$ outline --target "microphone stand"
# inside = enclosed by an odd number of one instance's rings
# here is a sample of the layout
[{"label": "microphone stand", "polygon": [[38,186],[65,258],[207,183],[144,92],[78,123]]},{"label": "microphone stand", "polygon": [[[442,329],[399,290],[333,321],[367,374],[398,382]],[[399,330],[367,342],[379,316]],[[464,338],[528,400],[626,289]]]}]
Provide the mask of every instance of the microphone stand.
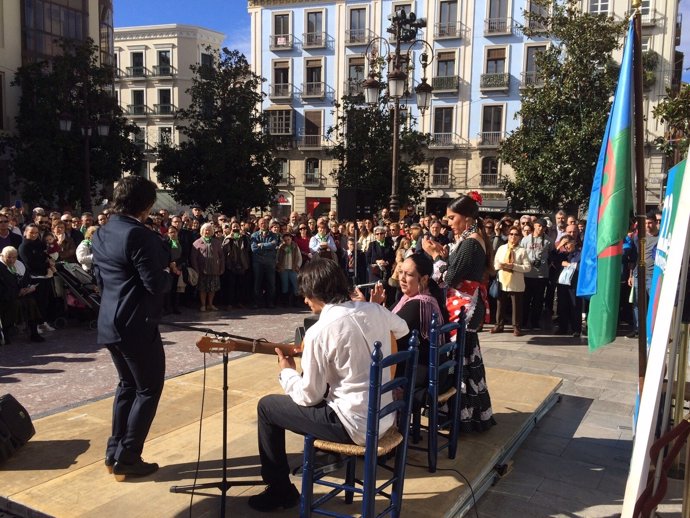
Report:
[{"label": "microphone stand", "polygon": [[[225,518],[226,498],[228,489],[234,486],[251,486],[264,484],[262,480],[242,480],[228,481],[227,476],[227,445],[228,423],[228,373],[229,353],[225,349],[222,354],[223,356],[223,417],[222,438],[223,442],[222,447],[222,480],[218,482],[173,486],[170,487],[170,492],[179,493],[193,492],[197,489],[205,489],[210,488],[221,490],[220,514],[221,518]],[[252,339],[206,328],[183,324],[164,322],[159,322],[160,325],[195,331],[213,335],[217,337],[235,338],[239,339],[252,340]]]}]

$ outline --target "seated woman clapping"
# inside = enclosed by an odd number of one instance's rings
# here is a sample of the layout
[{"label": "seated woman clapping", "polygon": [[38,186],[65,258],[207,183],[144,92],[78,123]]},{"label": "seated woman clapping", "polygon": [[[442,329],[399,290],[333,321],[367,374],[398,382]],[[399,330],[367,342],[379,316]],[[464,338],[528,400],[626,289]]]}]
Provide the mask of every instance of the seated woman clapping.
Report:
[{"label": "seated woman clapping", "polygon": [[35,342],[42,342],[45,340],[38,333],[37,324],[42,318],[35,299],[36,284],[31,284],[31,278],[24,264],[18,261],[18,250],[11,246],[6,246],[0,253],[0,316],[4,327],[8,329],[19,323],[26,322],[30,333],[30,341]]}]

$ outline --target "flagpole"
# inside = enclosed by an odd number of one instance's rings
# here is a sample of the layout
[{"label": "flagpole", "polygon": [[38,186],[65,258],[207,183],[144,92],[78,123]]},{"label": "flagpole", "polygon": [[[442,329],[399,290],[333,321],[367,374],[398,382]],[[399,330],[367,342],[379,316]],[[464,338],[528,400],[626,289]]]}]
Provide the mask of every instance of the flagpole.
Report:
[{"label": "flagpole", "polygon": [[647,343],[646,322],[647,306],[646,283],[645,240],[646,231],[645,227],[646,213],[643,138],[643,102],[641,34],[641,0],[632,0],[632,6],[635,10],[634,21],[633,67],[634,87],[634,150],[636,181],[636,213],[638,237],[637,303],[638,309],[638,383],[639,393],[642,393],[647,365]]}]

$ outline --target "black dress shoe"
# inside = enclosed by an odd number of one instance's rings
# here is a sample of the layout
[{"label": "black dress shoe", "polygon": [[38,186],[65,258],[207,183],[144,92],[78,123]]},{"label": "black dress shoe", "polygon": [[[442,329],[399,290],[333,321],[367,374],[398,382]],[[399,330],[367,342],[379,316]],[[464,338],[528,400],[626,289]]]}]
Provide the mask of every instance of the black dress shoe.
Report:
[{"label": "black dress shoe", "polygon": [[113,455],[106,455],[105,461],[104,463],[107,470],[109,474],[113,474],[113,467],[116,461]]},{"label": "black dress shoe", "polygon": [[113,474],[115,477],[116,481],[120,482],[124,481],[126,477],[141,477],[149,475],[155,472],[159,469],[159,465],[156,463],[147,463],[140,459],[140,460],[132,464],[126,464],[116,461],[113,466]]},{"label": "black dress shoe", "polygon": [[279,508],[288,509],[294,507],[299,503],[300,495],[294,484],[290,484],[288,489],[280,490],[270,485],[265,488],[264,492],[258,495],[251,496],[248,501],[248,505],[253,509],[260,512],[270,512]]}]

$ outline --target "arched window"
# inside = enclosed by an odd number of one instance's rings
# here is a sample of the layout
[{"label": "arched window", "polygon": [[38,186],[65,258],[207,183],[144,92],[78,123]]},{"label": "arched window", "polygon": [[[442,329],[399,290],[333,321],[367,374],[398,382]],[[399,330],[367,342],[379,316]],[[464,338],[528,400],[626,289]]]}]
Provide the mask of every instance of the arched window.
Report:
[{"label": "arched window", "polygon": [[486,187],[494,187],[498,185],[498,159],[495,157],[486,157],[482,159],[481,174],[481,178],[480,182],[481,186]]},{"label": "arched window", "polygon": [[431,185],[434,186],[445,186],[449,185],[450,181],[450,170],[449,165],[450,163],[448,157],[439,157],[434,160]]},{"label": "arched window", "polygon": [[320,163],[319,159],[315,158],[307,158],[305,161],[305,184],[316,184],[320,183]]}]

